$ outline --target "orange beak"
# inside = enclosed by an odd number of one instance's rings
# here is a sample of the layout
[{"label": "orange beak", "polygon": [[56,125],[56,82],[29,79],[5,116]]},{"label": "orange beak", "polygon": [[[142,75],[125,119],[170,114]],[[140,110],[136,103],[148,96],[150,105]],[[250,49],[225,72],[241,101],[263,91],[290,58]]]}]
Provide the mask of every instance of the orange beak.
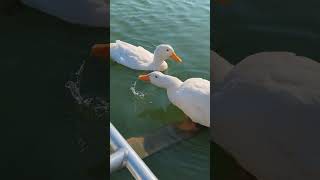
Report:
[{"label": "orange beak", "polygon": [[181,63],[182,62],[181,58],[177,55],[176,54],[174,51],[170,57],[177,62]]},{"label": "orange beak", "polygon": [[96,57],[107,58],[109,58],[109,44],[95,44],[91,49],[91,54]]},{"label": "orange beak", "polygon": [[150,81],[149,75],[139,75],[138,79],[139,78],[141,80],[146,81]]}]

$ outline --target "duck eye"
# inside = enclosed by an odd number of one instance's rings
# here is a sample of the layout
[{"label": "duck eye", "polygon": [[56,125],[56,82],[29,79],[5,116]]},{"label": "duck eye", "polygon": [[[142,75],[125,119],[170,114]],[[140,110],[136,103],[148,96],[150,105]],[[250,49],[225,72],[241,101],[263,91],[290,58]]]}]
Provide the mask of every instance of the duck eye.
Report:
[{"label": "duck eye", "polygon": [[166,49],[167,53],[169,50],[170,49]]},{"label": "duck eye", "polygon": [[158,78],[157,74],[156,76],[155,74],[155,78]]}]

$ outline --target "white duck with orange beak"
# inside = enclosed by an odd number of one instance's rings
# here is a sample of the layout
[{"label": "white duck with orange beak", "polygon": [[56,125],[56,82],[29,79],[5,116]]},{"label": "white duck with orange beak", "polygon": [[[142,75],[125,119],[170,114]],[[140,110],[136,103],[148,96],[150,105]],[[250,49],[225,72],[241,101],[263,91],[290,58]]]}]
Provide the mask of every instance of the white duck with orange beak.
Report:
[{"label": "white duck with orange beak", "polygon": [[170,58],[178,62],[182,62],[181,57],[177,56],[174,50],[170,45],[164,44],[157,46],[153,54],[140,46],[135,46],[131,44],[118,40],[114,43],[110,43],[110,55],[112,59],[116,62],[125,66],[129,68],[137,70],[156,71],[165,71],[168,67],[166,60]]},{"label": "white duck with orange beak", "polygon": [[197,123],[210,128],[210,81],[200,78],[190,78],[183,82],[179,79],[170,75],[166,75],[158,71],[154,71],[146,75],[140,75],[139,78],[140,80],[149,81],[153,84],[159,87],[167,89],[167,94],[170,101],[172,103],[180,109],[195,123]]}]

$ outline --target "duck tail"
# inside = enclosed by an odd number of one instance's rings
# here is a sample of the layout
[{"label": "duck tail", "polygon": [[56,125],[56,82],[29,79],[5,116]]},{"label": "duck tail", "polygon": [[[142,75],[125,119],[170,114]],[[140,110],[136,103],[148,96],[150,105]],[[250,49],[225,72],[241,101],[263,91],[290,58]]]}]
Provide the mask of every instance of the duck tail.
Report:
[{"label": "duck tail", "polygon": [[105,58],[109,57],[109,49],[110,47],[109,46],[111,45],[107,44],[96,44],[92,46],[91,50],[91,54],[92,56]]}]

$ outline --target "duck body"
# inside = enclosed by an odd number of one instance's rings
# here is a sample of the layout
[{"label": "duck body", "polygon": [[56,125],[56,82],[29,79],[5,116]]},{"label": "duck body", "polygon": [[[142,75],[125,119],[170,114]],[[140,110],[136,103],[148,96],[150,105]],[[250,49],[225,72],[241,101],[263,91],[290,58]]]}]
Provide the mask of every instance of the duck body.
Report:
[{"label": "duck body", "polygon": [[140,46],[135,46],[131,44],[118,40],[114,43],[110,43],[110,53],[111,59],[118,63],[123,65],[131,69],[137,70],[154,71],[163,71],[167,69],[168,65],[165,60],[169,58],[169,57],[173,55],[168,53],[173,53],[174,55],[172,56],[176,56],[174,52],[172,47],[168,45],[159,45],[156,50],[154,54],[152,53]]},{"label": "duck body", "polygon": [[156,70],[163,71],[167,69],[168,67],[167,63],[164,61],[157,67],[153,60],[154,58],[154,54],[153,54],[147,50],[140,46],[135,46],[125,42],[118,40],[117,39],[116,43],[111,43],[110,46],[110,53],[111,57],[114,61],[127,67],[132,69],[139,70]]},{"label": "duck body", "polygon": [[318,143],[320,120],[319,122],[320,100],[320,64],[314,60],[288,52],[263,52],[249,56],[236,65],[224,77],[220,87],[214,90],[213,98],[213,119],[215,126],[215,130],[211,132],[212,139],[234,157],[242,167],[246,169],[260,180],[269,179],[313,180],[320,179],[320,174],[319,169],[320,163],[320,159],[318,155],[320,151],[320,144]]},{"label": "duck body", "polygon": [[151,83],[159,87],[165,88],[167,90],[167,94],[170,101],[172,103],[180,109],[194,122],[210,128],[210,81],[200,78],[190,78],[183,82],[175,77],[163,74],[160,72],[155,71],[147,75],[143,75],[138,78],[145,80],[150,79]]},{"label": "duck body", "polygon": [[171,88],[167,89],[167,94],[170,101],[176,106],[180,109],[194,122],[210,128],[210,81],[200,78],[190,78],[185,81],[178,87]]}]

